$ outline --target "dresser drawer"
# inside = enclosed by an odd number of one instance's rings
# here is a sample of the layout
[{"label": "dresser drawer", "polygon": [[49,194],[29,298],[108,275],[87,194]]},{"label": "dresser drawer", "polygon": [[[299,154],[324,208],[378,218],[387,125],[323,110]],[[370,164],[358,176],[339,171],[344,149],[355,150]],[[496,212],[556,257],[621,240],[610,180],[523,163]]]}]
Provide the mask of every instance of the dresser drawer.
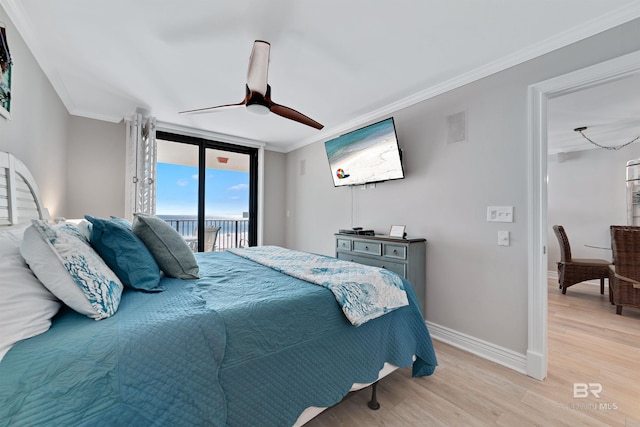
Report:
[{"label": "dresser drawer", "polygon": [[338,238],[337,240],[336,238],[337,247],[338,249],[347,250],[351,251],[351,242],[353,242],[349,239],[342,239]]},{"label": "dresser drawer", "polygon": [[407,259],[407,247],[403,245],[388,244],[384,244],[383,250],[383,254],[385,257],[401,259]]},{"label": "dresser drawer", "polygon": [[382,255],[382,244],[379,242],[363,241],[353,240],[353,251],[375,255]]},{"label": "dresser drawer", "polygon": [[394,272],[404,278],[406,278],[406,265],[402,263],[361,256],[350,254],[340,253],[337,258],[379,268],[383,268],[388,270]]}]

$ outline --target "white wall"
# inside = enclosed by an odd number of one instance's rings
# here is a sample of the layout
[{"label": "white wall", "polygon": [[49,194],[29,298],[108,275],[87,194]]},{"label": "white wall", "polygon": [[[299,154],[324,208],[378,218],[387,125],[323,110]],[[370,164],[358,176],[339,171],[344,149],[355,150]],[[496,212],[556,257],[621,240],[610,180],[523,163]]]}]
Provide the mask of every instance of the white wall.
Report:
[{"label": "white wall", "polygon": [[10,152],[27,165],[38,184],[43,204],[49,209],[52,216],[66,215],[66,201],[67,196],[66,185],[68,120],[70,116],[20,35],[15,28],[2,7],[0,7],[0,22],[5,23],[8,42],[13,60],[11,119],[0,118],[0,151]]},{"label": "white wall", "polygon": [[586,247],[588,245],[611,248],[609,226],[614,225],[626,224],[626,203],[625,168],[628,160],[640,158],[640,144],[634,144],[617,151],[596,149],[567,153],[565,162],[558,162],[558,156],[550,156],[548,162],[548,269],[554,273],[557,269],[556,263],[560,260],[559,245],[551,227],[555,224],[563,225],[570,241],[572,256],[576,258],[597,258],[611,260],[611,251]]},{"label": "white wall", "polygon": [[[333,233],[340,228],[357,225],[386,234],[391,224],[405,224],[409,236],[427,238],[426,295],[426,318],[430,322],[523,355],[527,346],[528,239],[527,232],[528,105],[527,90],[529,85],[640,49],[640,21],[635,21],[394,113],[400,145],[404,151],[406,179],[379,184],[372,190],[333,188],[322,142],[289,153],[287,157],[287,243],[288,247],[333,255]],[[468,116],[468,138],[466,142],[447,144],[446,117],[464,110]],[[514,223],[486,223],[486,208],[491,205],[514,206]],[[497,230],[511,231],[511,247],[497,247]],[[306,160],[306,174],[300,172],[300,160]]]}]

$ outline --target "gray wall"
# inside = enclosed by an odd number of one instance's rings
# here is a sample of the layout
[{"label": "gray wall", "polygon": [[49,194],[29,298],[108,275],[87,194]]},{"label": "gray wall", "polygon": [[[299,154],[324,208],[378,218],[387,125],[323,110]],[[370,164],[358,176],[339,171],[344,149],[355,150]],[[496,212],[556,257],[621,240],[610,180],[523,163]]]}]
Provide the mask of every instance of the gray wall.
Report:
[{"label": "gray wall", "polygon": [[[527,276],[528,262],[527,230],[528,106],[527,89],[529,85],[640,49],[640,21],[627,24],[394,113],[399,140],[404,152],[407,179],[379,184],[373,190],[333,188],[322,142],[289,153],[287,157],[287,243],[289,247],[333,255],[333,234],[337,229],[357,225],[386,234],[391,224],[406,224],[409,236],[427,238],[426,287],[426,319],[431,322],[522,354],[527,348]],[[447,144],[446,117],[465,110],[468,117],[468,137],[466,142]],[[491,205],[514,206],[514,223],[486,223],[486,208]],[[497,230],[511,231],[511,247],[497,247]],[[306,160],[306,172],[301,174],[300,160]]]},{"label": "gray wall", "polygon": [[286,154],[265,150],[264,157],[264,223],[263,244],[268,245],[285,246],[285,226],[286,222],[285,205],[285,193],[284,189],[286,173],[285,174],[286,160]]},{"label": "gray wall", "polygon": [[640,158],[640,144],[634,144],[617,151],[596,149],[567,153],[565,162],[558,162],[557,156],[550,156],[548,163],[548,271],[557,272],[556,264],[560,258],[558,242],[551,228],[554,224],[563,225],[570,241],[572,256],[578,258],[598,258],[611,260],[611,251],[586,247],[588,245],[610,248],[609,225],[626,224],[626,201],[625,170],[627,161]]},{"label": "gray wall", "polygon": [[30,169],[39,187],[43,203],[49,210],[52,216],[66,216],[67,191],[66,186],[68,122],[70,116],[21,37],[6,14],[0,6],[0,21],[6,24],[7,37],[13,60],[11,119],[0,118],[0,150],[12,153]]},{"label": "gray wall", "polygon": [[99,217],[107,218],[111,215],[124,216],[125,189],[126,129],[124,122],[114,123],[73,116],[70,120],[69,137],[69,167],[67,172],[68,192],[68,218],[81,218],[86,214]]}]

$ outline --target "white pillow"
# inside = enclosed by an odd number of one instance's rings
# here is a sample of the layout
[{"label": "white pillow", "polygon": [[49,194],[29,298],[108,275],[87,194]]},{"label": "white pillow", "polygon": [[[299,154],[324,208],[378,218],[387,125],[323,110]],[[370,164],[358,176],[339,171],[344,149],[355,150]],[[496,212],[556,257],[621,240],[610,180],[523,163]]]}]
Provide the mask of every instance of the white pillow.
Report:
[{"label": "white pillow", "polygon": [[33,272],[48,289],[67,305],[76,311],[97,320],[112,316],[117,310],[122,292],[123,286],[118,278],[84,239],[81,232],[72,224],[51,225],[44,221],[32,220],[33,225],[25,230],[21,251],[22,255]]},{"label": "white pillow", "polygon": [[51,324],[51,319],[57,312],[61,305],[57,298],[45,288],[28,267],[20,253],[20,246],[25,228],[31,224],[27,223],[23,225],[0,228],[0,361],[15,342],[38,335],[48,330]]}]

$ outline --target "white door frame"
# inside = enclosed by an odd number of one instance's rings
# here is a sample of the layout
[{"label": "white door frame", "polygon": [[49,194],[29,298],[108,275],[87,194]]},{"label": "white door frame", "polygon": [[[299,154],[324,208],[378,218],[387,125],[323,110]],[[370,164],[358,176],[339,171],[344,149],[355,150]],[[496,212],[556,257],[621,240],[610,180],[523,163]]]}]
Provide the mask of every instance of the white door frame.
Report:
[{"label": "white door frame", "polygon": [[640,73],[640,51],[623,56],[529,86],[528,93],[529,100],[528,185],[528,259],[528,329],[527,374],[542,381],[547,374],[547,198],[547,100],[553,98],[630,76]]}]

